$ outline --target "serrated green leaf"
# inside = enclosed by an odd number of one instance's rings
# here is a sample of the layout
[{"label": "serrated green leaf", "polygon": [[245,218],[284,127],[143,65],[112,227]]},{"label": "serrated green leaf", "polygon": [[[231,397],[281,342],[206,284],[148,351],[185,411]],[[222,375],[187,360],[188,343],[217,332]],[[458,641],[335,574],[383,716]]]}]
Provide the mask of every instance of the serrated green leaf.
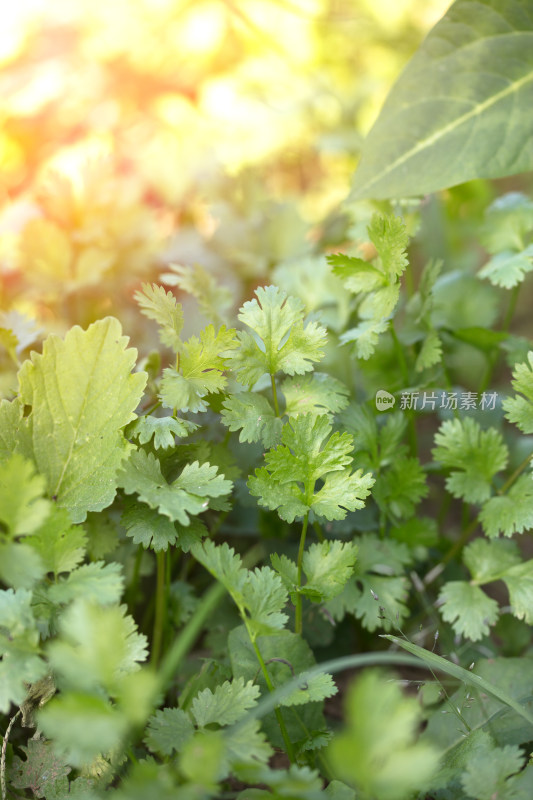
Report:
[{"label": "serrated green leaf", "polygon": [[246,715],[248,709],[256,705],[260,692],[259,687],[251,681],[246,681],[241,677],[217,686],[213,692],[209,687],[200,692],[193,700],[191,706],[191,713],[199,727],[205,727],[210,724],[215,723],[221,726],[231,725]]},{"label": "serrated green leaf", "polygon": [[152,454],[140,449],[134,452],[118,476],[117,483],[127,494],[137,494],[140,500],[170,519],[188,527],[190,522],[189,515],[198,515],[209,507],[209,498],[220,498],[231,492],[232,482],[217,474],[217,468],[208,464],[200,465],[197,461],[184,467],[179,477],[169,484],[162,474],[160,463]]},{"label": "serrated green leaf", "polygon": [[231,305],[233,296],[229,288],[218,286],[213,276],[199,265],[195,264],[194,268],[177,264],[170,264],[169,267],[172,272],[163,274],[161,278],[166,285],[178,286],[197,300],[203,315],[207,318],[219,323],[225,322],[225,312]]},{"label": "serrated green leaf", "polygon": [[111,317],[92,324],[86,331],[76,326],[69,331],[64,340],[52,335],[44,343],[42,356],[33,352],[30,360],[25,361],[19,373],[21,401],[32,410],[24,421],[19,448],[25,456],[33,458],[39,472],[45,477],[49,494],[55,497],[59,505],[67,508],[74,522],[82,522],[89,510],[100,511],[112,502],[116,489],[116,473],[128,451],[128,445],[121,430],[133,417],[133,412],[140,400],[146,381],[145,373],[130,374],[136,360],[136,349],[126,349],[127,338],[123,337],[119,322]]},{"label": "serrated green leaf", "polygon": [[383,470],[377,480],[373,491],[373,495],[380,508],[386,513],[397,519],[405,519],[410,517],[414,514],[415,508],[422,498],[427,497],[428,489],[426,483],[425,472],[418,459],[405,456],[398,455],[387,470]]},{"label": "serrated green leaf", "polygon": [[439,363],[442,359],[442,343],[439,335],[436,330],[432,329],[427,332],[421,348],[417,356],[415,367],[416,371],[419,372],[429,368]]},{"label": "serrated green leaf", "polygon": [[502,748],[493,747],[480,750],[474,753],[470,758],[462,778],[462,785],[466,794],[479,800],[492,800],[494,797],[511,800],[516,797],[508,780],[510,776],[519,772],[522,768],[525,760],[523,751],[515,745],[508,745]]},{"label": "serrated green leaf", "polygon": [[353,573],[357,555],[357,546],[349,542],[331,541],[326,540],[319,543],[314,543],[305,551],[303,556],[302,567],[307,579],[305,589],[311,589],[318,594],[321,601],[330,600],[341,592],[347,580]]},{"label": "serrated green leaf", "polygon": [[300,687],[284,697],[279,704],[286,707],[303,705],[310,702],[320,702],[327,698],[334,696],[338,690],[331,675],[327,673],[309,676],[305,672],[300,675],[301,681]]},{"label": "serrated green leaf", "polygon": [[446,467],[456,468],[446,480],[446,486],[452,495],[473,503],[482,503],[490,497],[492,478],[497,472],[505,468],[508,458],[508,451],[500,433],[493,428],[482,430],[477,422],[470,417],[445,421],[435,436],[436,446],[432,452],[434,458]]},{"label": "serrated green leaf", "polygon": [[34,535],[27,538],[26,542],[39,554],[46,572],[53,572],[56,577],[63,572],[69,572],[79,565],[85,555],[87,543],[87,538],[82,527],[72,525],[67,510],[54,506],[50,514]]},{"label": "serrated green leaf", "polygon": [[135,292],[134,297],[138,304],[142,313],[147,317],[156,321],[160,328],[159,333],[160,339],[163,344],[178,352],[182,345],[180,336],[183,326],[183,314],[181,305],[170,291],[166,292],[163,287],[155,284],[151,285],[144,283],[141,290]]},{"label": "serrated green leaf", "polygon": [[3,658],[0,662],[0,713],[7,713],[12,703],[21,706],[27,694],[27,683],[35,683],[47,673],[48,668],[46,662],[40,657],[39,636],[31,606],[33,593],[25,589],[9,590],[0,591],[0,654]]},{"label": "serrated green leaf", "polygon": [[127,535],[131,537],[134,543],[143,545],[145,549],[150,547],[156,552],[167,550],[169,546],[175,544],[178,538],[178,534],[174,523],[167,517],[160,515],[157,511],[142,503],[133,502],[127,504],[121,518],[122,523],[126,529]]},{"label": "serrated green leaf", "polygon": [[219,546],[209,539],[190,548],[194,556],[228,591],[233,596],[242,596],[242,588],[247,577],[247,571],[243,568],[240,556],[224,542]]},{"label": "serrated green leaf", "polygon": [[34,465],[19,454],[13,453],[9,459],[0,465],[0,521],[5,524],[11,537],[15,537],[32,533],[46,518],[50,511],[51,506],[50,502],[42,497],[46,483],[43,476],[36,474]]},{"label": "serrated green leaf", "polygon": [[451,624],[456,633],[464,636],[472,641],[477,641],[489,634],[490,628],[497,620],[499,613],[498,603],[483,592],[481,588],[464,581],[452,581],[445,584],[439,595],[439,600],[442,604],[441,611],[443,619]]},{"label": "serrated green leaf", "polygon": [[199,427],[190,421],[169,416],[163,417],[155,417],[151,415],[145,415],[139,417],[129,424],[125,430],[126,437],[131,437],[137,439],[140,444],[145,444],[153,439],[155,449],[165,449],[175,445],[175,437],[182,438],[186,437]]},{"label": "serrated green leaf", "polygon": [[[252,495],[259,497],[259,503],[273,510],[277,509],[281,518],[291,522],[298,516],[302,516],[311,509],[327,519],[344,519],[347,510],[361,509],[374,481],[369,474],[363,475],[361,469],[352,474],[345,467],[352,462],[352,438],[348,433],[330,435],[332,427],[326,415],[315,417],[309,414],[296,417],[283,427],[282,444],[265,455],[266,467],[259,468],[247,483]],[[315,482],[320,479],[324,480],[324,484],[318,492],[314,493]]]},{"label": "serrated green leaf", "polygon": [[258,298],[247,302],[243,305],[239,314],[239,319],[252,330],[253,334],[240,331],[237,335],[241,346],[231,354],[231,366],[236,372],[239,380],[247,386],[252,386],[265,374],[275,375],[280,370],[290,375],[307,373],[313,369],[313,362],[319,361],[324,355],[322,348],[326,340],[326,330],[313,321],[304,326],[304,307],[300,300],[293,297],[287,297],[286,293],[274,286],[259,287],[255,293]]},{"label": "serrated green leaf", "polygon": [[510,289],[522,283],[526,275],[533,270],[533,245],[530,245],[521,252],[504,251],[497,254],[490,259],[478,273],[479,278],[487,278],[492,284],[506,289]]},{"label": "serrated green leaf", "polygon": [[260,729],[259,720],[251,720],[236,729],[229,729],[224,738],[226,749],[225,759],[228,771],[234,766],[239,768],[247,764],[266,764],[273,754],[273,749],[267,741],[264,733]]},{"label": "serrated green leaf", "polygon": [[71,766],[82,767],[88,764],[100,754],[106,754],[118,747],[127,731],[127,718],[103,698],[80,692],[65,692],[45,705],[38,715],[39,728],[54,742],[55,751],[60,753]]},{"label": "serrated green leaf", "polygon": [[506,418],[511,422],[517,425],[520,430],[526,434],[533,433],[533,351],[528,352],[528,363],[516,364],[513,373],[512,387],[520,395],[508,398],[502,402]]},{"label": "serrated green leaf", "polygon": [[197,412],[207,410],[207,403],[203,398],[209,394],[218,393],[225,387],[227,378],[224,374],[227,357],[236,345],[234,329],[226,330],[224,325],[215,333],[214,325],[208,325],[200,334],[200,339],[193,335],[183,346],[180,354],[179,371],[170,367],[164,370],[160,386],[160,396],[163,407],[185,411]]},{"label": "serrated green leaf", "polygon": [[513,615],[519,619],[523,619],[529,625],[533,624],[533,560],[529,560],[511,567],[501,576],[507,587],[509,592],[510,602]]},{"label": "serrated green leaf", "polygon": [[356,356],[364,360],[368,360],[374,352],[379,339],[379,335],[386,331],[388,327],[388,320],[384,319],[373,319],[369,320],[363,320],[355,327],[341,334],[340,339],[341,344],[346,344],[354,341]]},{"label": "serrated green leaf", "polygon": [[372,291],[385,284],[385,278],[384,274],[370,263],[360,258],[346,255],[347,254],[333,254],[327,256],[327,260],[333,269],[333,273],[339,277],[348,291],[355,293]]},{"label": "serrated green leaf", "polygon": [[347,724],[345,730],[335,736],[327,751],[336,775],[355,786],[363,796],[378,797],[382,800],[407,800],[418,789],[424,789],[437,769],[439,757],[437,750],[426,743],[416,742],[416,733],[421,720],[421,709],[415,698],[404,698],[396,683],[375,671],[367,671],[350,687],[347,697]]},{"label": "serrated green leaf", "polygon": [[[495,178],[527,171],[533,167],[533,152],[530,142],[526,111],[531,105],[532,69],[530,46],[533,26],[530,16],[519,2],[497,3],[492,0],[480,0],[474,6],[467,0],[457,0],[431,32],[398,79],[365,142],[361,161],[354,178],[353,199],[380,199],[426,194],[477,178]],[[505,140],[504,152],[500,145]]]},{"label": "serrated green leaf", "polygon": [[245,442],[256,442],[261,441],[266,449],[279,443],[282,429],[282,420],[276,416],[274,410],[266,398],[259,394],[251,392],[243,392],[231,395],[224,401],[221,416],[222,423],[232,431],[241,430],[238,441]]},{"label": "serrated green leaf", "polygon": [[20,427],[23,425],[23,406],[19,398],[9,402],[3,398],[0,402],[0,460],[3,461],[8,459],[15,450],[18,444],[18,436]]},{"label": "serrated green leaf", "polygon": [[50,642],[47,649],[49,660],[55,675],[59,676],[62,685],[74,690],[91,691],[103,687],[111,694],[115,693],[122,676],[139,668],[139,662],[144,661],[147,655],[147,641],[145,635],[137,633],[137,627],[132,617],[126,614],[126,606],[104,606],[78,598],[60,617],[59,638]]},{"label": "serrated green leaf", "polygon": [[487,536],[494,537],[500,534],[509,537],[516,533],[521,533],[533,528],[533,476],[529,473],[521,475],[505,495],[496,495],[490,498],[484,505],[479,515],[483,528]]},{"label": "serrated green leaf", "polygon": [[368,233],[370,240],[374,245],[378,254],[382,269],[389,278],[401,276],[408,263],[406,251],[409,239],[405,222],[399,217],[389,214],[373,214],[368,227]]},{"label": "serrated green leaf", "polygon": [[17,589],[21,588],[28,589],[34,588],[36,583],[44,577],[46,571],[42,559],[33,547],[26,543],[10,542],[0,543],[0,578],[6,585]]},{"label": "serrated green leaf", "polygon": [[386,630],[403,621],[409,613],[406,603],[408,592],[408,582],[404,575],[405,566],[411,562],[412,557],[406,545],[392,540],[383,540],[374,534],[366,533],[357,538],[358,555],[354,570],[354,576],[348,579],[342,592],[327,603],[327,608],[335,620],[342,620],[346,613],[354,614],[368,630],[373,631],[380,627]]},{"label": "serrated green leaf", "polygon": [[182,710],[178,708],[164,708],[163,710],[159,710],[148,720],[144,742],[151,751],[163,756],[168,756],[174,751],[180,752],[185,745],[192,737],[194,733],[194,727],[188,715]]},{"label": "serrated green leaf", "polygon": [[286,403],[285,413],[290,417],[295,417],[299,415],[311,414],[316,416],[336,414],[344,409],[348,403],[349,391],[342,382],[326,374],[316,372],[309,375],[289,377],[282,382],[281,387]]},{"label": "serrated green leaf", "polygon": [[520,552],[515,542],[503,540],[488,541],[482,538],[478,538],[466,546],[463,553],[463,560],[477,583],[481,584],[496,580],[511,567],[521,562]]},{"label": "serrated green leaf", "polygon": [[9,778],[10,785],[18,789],[31,789],[34,797],[44,797],[48,800],[51,798],[65,796],[69,793],[69,784],[67,776],[72,771],[54,751],[52,742],[30,738],[26,746],[20,746],[25,755],[24,761],[17,756],[13,760]]},{"label": "serrated green leaf", "polygon": [[283,629],[288,619],[288,615],[282,612],[288,599],[286,590],[278,574],[267,566],[248,572],[246,580],[242,587],[242,601],[249,615],[247,625],[253,639],[259,635],[269,634]]},{"label": "serrated green leaf", "polygon": [[124,581],[121,564],[113,562],[106,565],[103,561],[99,561],[79,567],[71,572],[68,577],[59,579],[57,583],[51,585],[47,593],[54,603],[65,604],[75,599],[82,598],[92,602],[108,605],[118,602],[122,594]]}]

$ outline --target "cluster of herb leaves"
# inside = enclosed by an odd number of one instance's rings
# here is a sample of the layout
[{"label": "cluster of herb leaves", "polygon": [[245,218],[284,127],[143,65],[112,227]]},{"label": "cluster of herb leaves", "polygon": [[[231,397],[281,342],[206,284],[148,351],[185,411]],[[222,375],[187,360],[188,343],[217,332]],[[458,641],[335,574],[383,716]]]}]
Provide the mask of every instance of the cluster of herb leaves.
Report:
[{"label": "cluster of herb leaves", "polygon": [[[356,202],[346,207],[351,226],[342,252],[276,267],[276,285],[260,286],[232,318],[230,296],[205,269],[175,266],[160,280],[195,297],[209,325],[184,340],[184,311],[175,294],[157,283],[143,285],[134,296],[141,314],[156,323],[162,348],[139,358],[113,316],[48,339],[19,366],[15,396],[0,402],[0,690],[0,711],[6,720],[0,772],[4,797],[91,800],[161,797],[319,800],[406,800],[410,798],[527,800],[533,790],[530,627],[533,622],[533,564],[522,541],[533,526],[530,436],[533,432],[533,349],[527,337],[509,333],[519,292],[531,268],[532,202],[515,191],[489,206],[480,238],[490,257],[476,276],[433,260],[421,267],[409,260],[409,239],[425,212],[384,210],[371,216]],[[385,170],[367,154],[358,195],[395,196],[407,174],[402,165],[439,143],[431,128],[412,153],[407,143]],[[493,13],[488,28],[459,0],[418,59],[441,58],[449,25],[470,26],[468,35],[483,48],[499,33],[503,11],[494,0],[483,0]],[[335,724],[338,671],[373,664],[397,664],[419,692],[408,698],[390,672],[366,671],[346,691],[344,724]],[[4,314],[2,340],[16,363],[32,335]],[[313,291],[295,292],[296,274],[316,266]],[[529,23],[511,3],[505,23],[521,35]],[[397,410],[379,411],[373,397],[381,388],[394,398]],[[470,301],[475,286],[489,299],[489,311]],[[496,382],[504,400],[491,406],[488,397]],[[423,399],[422,408],[401,401],[405,394]],[[442,185],[442,163],[437,161],[434,180]],[[427,667],[427,677],[408,671],[415,665]],[[383,115],[399,113],[393,98]],[[467,397],[454,407],[446,398]]]}]

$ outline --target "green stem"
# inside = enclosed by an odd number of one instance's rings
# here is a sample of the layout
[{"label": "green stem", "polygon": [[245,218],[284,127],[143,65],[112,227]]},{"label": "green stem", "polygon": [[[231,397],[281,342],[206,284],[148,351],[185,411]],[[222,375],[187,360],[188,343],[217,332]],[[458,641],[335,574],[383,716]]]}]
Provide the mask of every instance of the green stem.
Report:
[{"label": "green stem", "polygon": [[506,493],[520,475],[529,464],[533,457],[533,453],[530,453],[520,464],[497,492],[498,495],[502,495]]},{"label": "green stem", "polygon": [[144,550],[143,546],[139,543],[136,553],[132,577],[132,579],[128,589],[127,598],[128,596],[127,604],[131,611],[134,609],[136,601],[138,597],[138,592],[141,562]]},{"label": "green stem", "polygon": [[318,521],[315,520],[312,524],[319,542],[324,542],[325,538],[323,533],[318,522]]},{"label": "green stem", "polygon": [[[275,706],[274,711],[284,742],[287,754],[291,763],[294,763],[295,759],[294,751],[288,733],[284,719],[278,706]],[[270,678],[265,662],[255,640],[250,637],[252,645],[258,661],[269,692],[273,693],[275,689]]]},{"label": "green stem", "polygon": [[[390,330],[394,344],[395,350],[400,368],[405,390],[409,385],[409,374],[404,352],[401,344],[397,336],[392,319],[390,325]],[[408,411],[408,432],[411,455],[416,456],[418,452],[417,437],[416,428],[412,411]]]},{"label": "green stem", "polygon": [[276,417],[280,417],[278,400],[277,396],[277,392],[274,375],[270,374],[273,398],[274,408]]},{"label": "green stem", "polygon": [[151,660],[154,666],[158,665],[160,657],[166,614],[165,592],[166,554],[164,550],[157,553],[157,571],[156,586],[155,609],[154,624],[152,642],[152,651]]},{"label": "green stem", "polygon": [[[298,554],[297,569],[297,586],[299,590],[302,583],[302,571],[303,559],[308,522],[309,512],[306,512],[303,522]],[[298,592],[296,597],[295,616],[295,632],[298,634],[302,634],[303,625],[302,624],[302,595]]]}]

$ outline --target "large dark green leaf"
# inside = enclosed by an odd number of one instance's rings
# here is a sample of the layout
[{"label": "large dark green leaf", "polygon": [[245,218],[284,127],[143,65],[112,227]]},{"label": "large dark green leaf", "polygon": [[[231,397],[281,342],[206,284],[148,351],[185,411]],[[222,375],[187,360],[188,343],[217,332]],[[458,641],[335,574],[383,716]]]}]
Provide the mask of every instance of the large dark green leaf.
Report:
[{"label": "large dark green leaf", "polygon": [[429,35],[397,81],[364,145],[361,162],[355,176],[353,193],[356,198],[369,197],[380,199],[428,193],[472,179],[501,177],[533,169],[533,143],[531,113],[533,105],[533,0],[457,0]]}]

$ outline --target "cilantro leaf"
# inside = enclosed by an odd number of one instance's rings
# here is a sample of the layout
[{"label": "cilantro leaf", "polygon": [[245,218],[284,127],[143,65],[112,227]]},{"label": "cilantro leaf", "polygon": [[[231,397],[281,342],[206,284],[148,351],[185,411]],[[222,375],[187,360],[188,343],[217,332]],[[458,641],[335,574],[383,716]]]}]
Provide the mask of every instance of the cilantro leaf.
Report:
[{"label": "cilantro leaf", "polygon": [[27,683],[34,683],[44,676],[48,669],[46,662],[41,658],[38,631],[31,607],[32,593],[26,589],[8,590],[0,591],[0,654],[3,658],[0,662],[0,713],[8,713],[11,703],[21,706],[27,694]]},{"label": "cilantro leaf", "polygon": [[388,330],[388,321],[384,319],[364,319],[357,326],[341,334],[340,339],[341,344],[346,344],[351,342],[355,342],[355,348],[357,356],[363,360],[367,360],[373,355],[379,339],[379,335]]},{"label": "cilantro leaf", "polygon": [[126,606],[111,605],[107,607],[82,599],[78,599],[61,615],[59,627],[60,636],[49,643],[47,653],[54,673],[60,676],[63,685],[76,690],[89,691],[102,686],[112,695],[116,693],[122,676],[139,668],[138,662],[147,659],[147,641],[145,636],[137,632],[137,626],[132,617],[126,614]]},{"label": "cilantro leaf", "polygon": [[533,245],[530,244],[520,252],[506,250],[495,255],[485,264],[478,274],[479,278],[488,278],[492,284],[506,289],[510,289],[521,283],[524,279],[526,274],[533,270]]},{"label": "cilantro leaf", "polygon": [[72,526],[67,510],[53,506],[50,513],[36,533],[25,540],[39,555],[46,572],[53,572],[56,577],[63,572],[69,572],[78,566],[85,556],[87,541],[86,534],[81,526]]},{"label": "cilantro leaf", "polygon": [[52,584],[48,590],[48,596],[54,603],[65,604],[78,598],[83,598],[93,602],[108,605],[118,602],[122,594],[124,581],[121,564],[114,562],[107,564],[101,561],[81,566],[71,572],[67,577],[59,579],[57,583]]},{"label": "cilantro leaf", "polygon": [[330,541],[326,540],[319,543],[314,543],[304,552],[302,566],[307,579],[304,589],[309,589],[318,594],[321,601],[330,600],[341,592],[347,580],[353,573],[357,555],[357,547],[350,542]]},{"label": "cilantro leaf", "polygon": [[304,672],[299,675],[301,682],[300,687],[295,690],[281,699],[280,705],[287,707],[303,705],[310,702],[320,702],[327,698],[334,696],[339,691],[331,675],[327,673],[309,676]]},{"label": "cilantro leaf", "polygon": [[143,503],[133,502],[127,504],[121,518],[122,523],[126,529],[127,534],[135,544],[142,544],[146,550],[149,546],[156,552],[167,550],[169,546],[176,543],[178,536],[173,520],[161,515],[156,511]]},{"label": "cilantro leaf", "polygon": [[503,799],[516,797],[513,791],[512,782],[508,780],[510,776],[514,775],[522,769],[525,759],[523,751],[515,745],[507,745],[503,748],[497,747],[487,748],[474,752],[471,756],[462,777],[462,785],[466,794],[479,800],[491,800],[495,797]]},{"label": "cilantro leaf", "polygon": [[465,581],[451,581],[444,585],[439,595],[439,602],[442,603],[441,612],[443,619],[451,624],[456,633],[463,635],[472,641],[477,641],[489,634],[490,628],[497,620],[499,613],[498,603],[493,599],[488,597],[479,586],[473,585]]},{"label": "cilantro leaf", "polygon": [[226,386],[226,378],[223,372],[226,367],[227,356],[235,346],[234,329],[227,330],[223,325],[216,334],[213,325],[208,325],[200,334],[200,339],[193,335],[182,347],[179,362],[179,370],[168,367],[164,370],[160,386],[160,395],[163,407],[185,411],[197,412],[207,410],[207,403],[203,398],[209,394],[218,393]]},{"label": "cilantro leaf", "polygon": [[231,490],[232,482],[217,474],[217,468],[206,463],[201,465],[197,461],[184,467],[179,477],[169,484],[163,476],[159,462],[152,454],[140,449],[134,452],[118,476],[118,485],[128,494],[137,494],[140,500],[170,519],[179,522],[185,526],[189,525],[189,515],[196,515],[206,510],[209,505],[209,498],[217,498],[227,495]]},{"label": "cilantro leaf", "polygon": [[144,742],[151,751],[163,756],[168,756],[174,751],[180,752],[184,746],[192,737],[194,733],[194,726],[188,714],[178,708],[164,708],[163,710],[159,710],[148,720]]},{"label": "cilantro leaf", "polygon": [[293,297],[287,297],[286,293],[274,286],[259,287],[255,293],[258,298],[244,303],[239,314],[239,319],[252,330],[252,334],[240,330],[237,334],[241,346],[230,355],[231,364],[241,382],[248,386],[252,386],[265,374],[275,375],[279,370],[289,375],[300,374],[313,370],[313,362],[319,361],[324,355],[322,348],[326,340],[326,330],[313,321],[304,326],[304,307],[300,300]]},{"label": "cilantro leaf", "polygon": [[511,608],[514,616],[525,621],[529,625],[533,624],[533,560],[529,560],[524,562],[516,564],[505,571],[501,576],[507,587],[509,592]]},{"label": "cilantro leaf", "polygon": [[124,714],[103,697],[80,691],[66,691],[48,702],[37,716],[39,727],[49,739],[54,740],[54,748],[70,765],[80,768],[90,763],[101,754],[107,754],[119,747],[128,729],[128,720]]},{"label": "cilantro leaf", "polygon": [[470,417],[461,420],[457,419],[445,421],[441,426],[435,437],[436,446],[432,451],[433,457],[445,467],[455,468],[446,481],[446,486],[452,495],[472,503],[482,503],[490,497],[492,477],[499,471],[505,468],[508,458],[508,451],[500,433],[493,428],[482,430],[477,422]]},{"label": "cilantro leaf", "polygon": [[252,641],[256,640],[257,636],[276,632],[282,629],[289,618],[282,610],[287,602],[287,593],[280,577],[268,566],[249,571],[243,568],[240,557],[225,543],[217,547],[210,539],[192,547],[193,556],[223,584],[236,604]]},{"label": "cilantro leaf", "polygon": [[64,760],[57,756],[54,751],[52,742],[40,739],[36,740],[32,738],[28,740],[28,747],[20,746],[25,755],[25,760],[15,757],[11,768],[10,783],[14,788],[22,789],[26,788],[31,789],[34,797],[42,797],[51,798],[64,796],[69,793],[69,784],[67,776],[71,772],[71,768],[65,764]]},{"label": "cilantro leaf", "polygon": [[533,476],[529,473],[521,475],[504,495],[496,495],[490,498],[484,505],[479,515],[481,523],[487,536],[496,537],[501,533],[505,536],[509,537],[516,533],[520,533],[533,528]]},{"label": "cilantro leaf", "polygon": [[388,468],[381,473],[377,479],[373,492],[374,499],[380,508],[395,519],[405,519],[414,515],[415,507],[428,493],[425,477],[425,472],[418,459],[399,455]]},{"label": "cilantro leaf", "polygon": [[159,334],[161,342],[178,353],[182,345],[180,337],[183,326],[183,314],[181,305],[170,291],[166,292],[163,287],[155,284],[151,285],[144,283],[141,291],[136,291],[134,297],[140,307],[141,312],[147,317],[157,322],[160,327]]},{"label": "cilantro leaf", "polygon": [[518,426],[521,431],[526,434],[533,434],[533,350],[528,353],[528,363],[516,364],[513,373],[513,377],[512,384],[513,388],[518,395],[504,400],[502,405],[507,419]]},{"label": "cilantro leaf", "polygon": [[38,470],[46,479],[48,492],[57,498],[58,504],[68,509],[74,522],[82,522],[89,510],[101,510],[112,502],[116,489],[116,474],[129,448],[121,430],[133,417],[146,383],[146,373],[130,374],[137,356],[134,349],[125,349],[127,338],[123,337],[119,322],[112,317],[93,323],[86,331],[76,326],[69,331],[64,340],[52,335],[44,343],[42,355],[33,353],[31,359],[25,361],[19,373],[21,402],[32,409],[20,429],[19,451],[34,460]]},{"label": "cilantro leaf", "polygon": [[194,431],[198,426],[190,421],[170,416],[160,417],[155,417],[151,415],[145,415],[138,417],[126,427],[125,432],[126,437],[131,437],[137,439],[140,444],[145,444],[153,439],[155,449],[165,449],[175,445],[175,437],[184,438]]},{"label": "cilantro leaf", "polygon": [[428,744],[416,741],[416,733],[421,720],[421,710],[417,700],[403,696],[396,682],[387,679],[381,672],[367,671],[351,685],[346,699],[347,722],[345,730],[336,734],[328,749],[328,755],[338,776],[356,787],[361,796],[382,798],[386,800],[403,800],[416,794],[416,790],[425,788],[438,767],[439,756],[436,750]]},{"label": "cilantro leaf", "polygon": [[242,588],[242,602],[249,616],[247,625],[254,641],[257,636],[273,633],[282,629],[288,620],[288,615],[282,611],[286,604],[288,599],[286,590],[279,576],[270,568],[265,566],[248,572],[247,579]]},{"label": "cilantro leaf", "polygon": [[384,274],[378,269],[368,262],[360,258],[343,254],[331,254],[326,257],[328,262],[333,267],[333,273],[341,279],[347,290],[355,294],[362,292],[370,292],[384,285],[386,281]]},{"label": "cilantro leaf", "polygon": [[199,727],[205,727],[210,724],[215,723],[221,726],[231,725],[246,715],[247,710],[256,705],[260,692],[259,687],[251,681],[246,681],[241,677],[217,686],[214,692],[207,688],[200,692],[193,700],[191,706],[191,713]]},{"label": "cilantro leaf", "polygon": [[225,311],[232,305],[232,294],[229,288],[218,286],[213,276],[206,270],[197,264],[193,268],[177,264],[170,264],[169,267],[172,272],[163,274],[161,278],[166,285],[179,286],[181,290],[191,295],[197,300],[203,315],[207,318],[219,323],[225,322]]},{"label": "cilantro leaf", "polygon": [[281,385],[281,390],[284,395],[286,403],[285,413],[290,417],[295,417],[302,414],[323,415],[331,415],[342,411],[348,404],[349,391],[342,382],[326,374],[316,372],[311,374],[286,378]]},{"label": "cilantro leaf", "polygon": [[442,360],[442,342],[438,332],[434,329],[429,329],[425,335],[419,352],[416,359],[415,368],[418,373],[437,364]]},{"label": "cilantro leaf", "polygon": [[387,276],[401,276],[408,264],[406,250],[409,239],[405,222],[400,218],[390,214],[384,215],[375,213],[372,217],[368,229],[369,238],[374,245],[379,256],[381,267]]},{"label": "cilantro leaf", "polygon": [[409,613],[405,602],[408,594],[408,582],[404,575],[405,566],[412,560],[409,550],[403,543],[380,539],[376,534],[366,533],[357,538],[358,554],[354,569],[354,575],[348,579],[341,593],[329,601],[326,606],[334,619],[341,620],[347,612],[362,620],[363,626],[372,632],[380,627],[389,631],[394,623],[401,623]]},{"label": "cilantro leaf", "polygon": [[274,410],[266,398],[259,394],[251,392],[240,392],[229,396],[224,402],[221,417],[223,423],[232,431],[241,430],[238,441],[245,442],[254,442],[261,441],[265,447],[271,447],[279,442],[282,426],[282,420],[276,416]]},{"label": "cilantro leaf", "polygon": [[42,497],[46,483],[44,477],[36,473],[34,464],[16,452],[7,461],[0,465],[0,521],[5,524],[11,536],[15,537],[31,533],[45,520],[50,511],[51,506],[50,502]]},{"label": "cilantro leaf", "polygon": [[[259,497],[260,504],[278,512],[281,518],[291,522],[298,516],[303,516],[310,508],[328,519],[343,519],[347,511],[362,507],[374,480],[369,474],[363,475],[361,469],[351,475],[345,468],[352,462],[353,439],[348,433],[330,435],[333,428],[326,416],[301,415],[284,426],[281,439],[283,444],[265,454],[266,466],[258,469],[248,482],[251,494]],[[315,494],[315,484],[320,479],[325,481],[323,487]]]}]

